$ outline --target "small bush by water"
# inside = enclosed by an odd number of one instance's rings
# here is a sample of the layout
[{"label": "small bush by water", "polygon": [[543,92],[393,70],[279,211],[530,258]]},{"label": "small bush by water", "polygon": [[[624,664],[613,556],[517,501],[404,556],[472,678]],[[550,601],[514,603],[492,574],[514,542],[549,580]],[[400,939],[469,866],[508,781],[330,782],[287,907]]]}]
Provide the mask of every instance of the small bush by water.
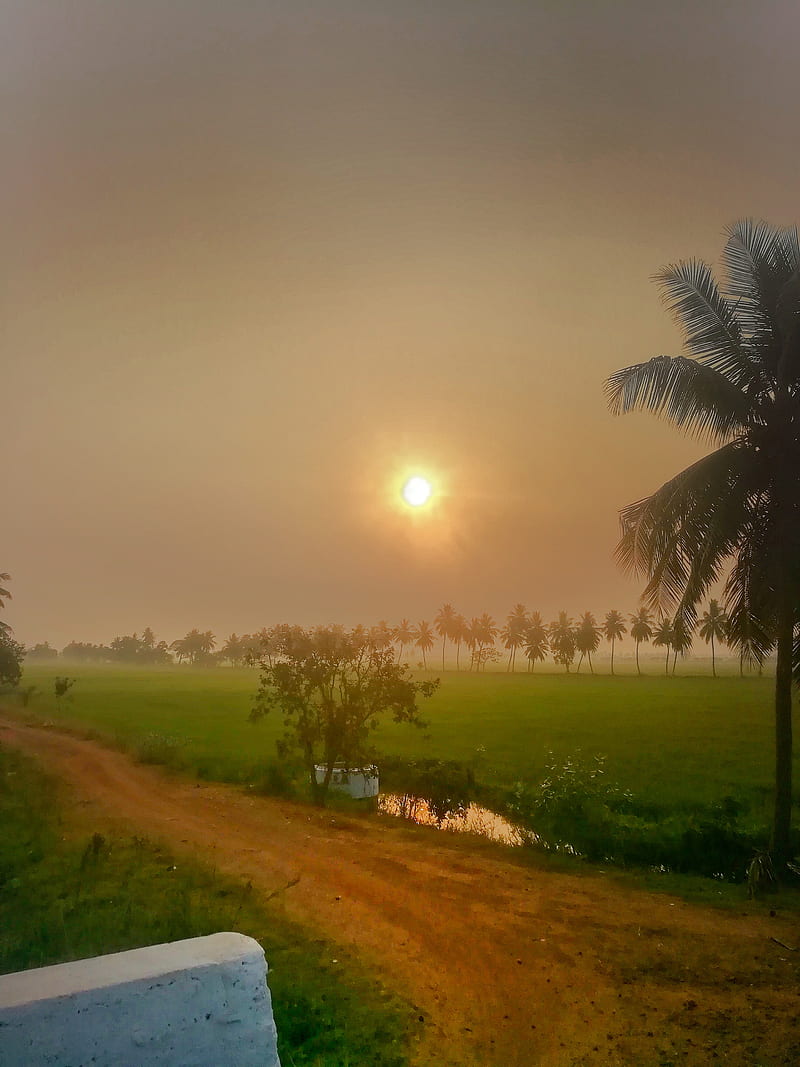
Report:
[{"label": "small bush by water", "polygon": [[509,817],[535,832],[539,847],[581,855],[590,860],[696,874],[743,882],[754,854],[765,847],[767,831],[749,821],[750,807],[746,801],[726,795],[719,803],[688,808],[659,808],[651,802],[642,805],[633,794],[609,777],[603,756],[584,757],[577,753],[565,758],[548,757],[545,777],[538,783],[518,782],[506,798],[505,810]]}]

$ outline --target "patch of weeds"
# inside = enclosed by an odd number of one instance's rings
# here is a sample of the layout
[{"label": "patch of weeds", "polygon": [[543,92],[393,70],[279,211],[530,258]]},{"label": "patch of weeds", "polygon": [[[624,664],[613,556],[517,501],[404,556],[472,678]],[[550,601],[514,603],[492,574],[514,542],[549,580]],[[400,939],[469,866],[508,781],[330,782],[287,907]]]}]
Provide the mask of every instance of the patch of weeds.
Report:
[{"label": "patch of weeds", "polygon": [[176,767],[181,766],[184,741],[180,738],[155,732],[148,732],[135,743],[133,751],[136,758],[140,763]]}]

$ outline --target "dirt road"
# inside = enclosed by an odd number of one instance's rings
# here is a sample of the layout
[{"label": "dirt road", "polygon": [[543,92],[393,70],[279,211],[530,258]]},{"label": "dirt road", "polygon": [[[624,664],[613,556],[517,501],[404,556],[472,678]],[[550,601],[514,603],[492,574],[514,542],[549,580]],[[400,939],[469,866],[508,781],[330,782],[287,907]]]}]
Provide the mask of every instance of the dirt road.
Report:
[{"label": "dirt road", "polygon": [[413,1001],[423,1017],[414,1063],[428,1067],[528,1067],[535,1065],[614,1064],[793,1064],[800,1062],[800,953],[775,943],[773,937],[792,947],[800,945],[798,919],[746,904],[732,914],[692,906],[673,898],[626,889],[599,874],[559,874],[514,862],[500,846],[449,840],[435,831],[411,832],[389,820],[359,820],[247,794],[226,786],[189,783],[135,763],[122,754],[65,734],[0,719],[0,743],[28,751],[73,787],[85,811],[99,822],[111,817],[251,881],[257,891],[269,893],[300,877],[285,895],[287,913],[359,952],[386,984]]}]

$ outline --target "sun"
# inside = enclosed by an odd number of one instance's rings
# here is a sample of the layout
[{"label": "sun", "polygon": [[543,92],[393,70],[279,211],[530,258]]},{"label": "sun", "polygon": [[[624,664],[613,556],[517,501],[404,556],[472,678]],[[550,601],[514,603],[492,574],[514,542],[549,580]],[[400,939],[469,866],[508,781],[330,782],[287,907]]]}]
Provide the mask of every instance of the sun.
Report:
[{"label": "sun", "polygon": [[432,487],[430,482],[426,479],[420,476],[413,476],[406,481],[402,490],[402,496],[406,503],[413,507],[420,507],[427,503],[431,496],[432,492]]}]

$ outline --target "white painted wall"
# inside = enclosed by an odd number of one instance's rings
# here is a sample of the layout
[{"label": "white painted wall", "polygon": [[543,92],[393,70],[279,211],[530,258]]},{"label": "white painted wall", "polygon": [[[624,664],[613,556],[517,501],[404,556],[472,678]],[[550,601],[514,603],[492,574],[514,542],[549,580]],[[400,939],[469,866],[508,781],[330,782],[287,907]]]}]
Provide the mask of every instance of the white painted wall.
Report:
[{"label": "white painted wall", "polygon": [[7,1067],[150,1067],[154,1065],[185,1067],[280,1067],[263,950],[254,939],[235,933],[218,934],[0,976],[0,1066]]}]

